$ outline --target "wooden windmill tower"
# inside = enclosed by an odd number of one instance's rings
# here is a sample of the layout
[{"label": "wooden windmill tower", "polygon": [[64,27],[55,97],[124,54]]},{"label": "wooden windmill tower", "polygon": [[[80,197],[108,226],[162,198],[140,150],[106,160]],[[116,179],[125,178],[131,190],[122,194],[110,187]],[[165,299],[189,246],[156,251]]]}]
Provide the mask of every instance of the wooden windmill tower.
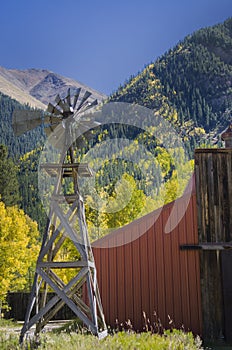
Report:
[{"label": "wooden windmill tower", "polygon": [[[42,165],[43,170],[50,176],[55,178],[54,189],[50,201],[47,225],[36,267],[35,275],[24,324],[20,336],[21,343],[25,335],[33,325],[36,325],[35,335],[37,335],[62,307],[66,304],[91,332],[99,337],[104,337],[107,333],[97,282],[96,269],[93,255],[89,240],[86,223],[84,205],[78,186],[78,176],[91,176],[91,170],[87,164],[80,164],[75,161],[75,153],[79,143],[73,141],[73,123],[78,121],[79,135],[91,128],[95,127],[97,123],[80,117],[86,110],[97,104],[96,100],[89,102],[90,92],[82,93],[81,89],[77,90],[72,101],[69,88],[67,96],[62,100],[59,95],[55,99],[56,107],[49,103],[46,113],[42,121],[37,112],[22,111],[13,115],[13,127],[15,134],[19,135],[42,123],[46,126],[45,130],[48,135],[54,132],[58,125],[60,129],[60,135],[56,133],[55,143],[60,147],[60,159],[58,163],[46,163]],[[61,250],[67,244],[71,245],[75,252],[75,259],[61,259]],[[64,193],[64,182],[67,178],[72,184],[72,193]],[[50,290],[54,293],[52,298],[48,298]],[[33,308],[37,310],[33,316]]]}]

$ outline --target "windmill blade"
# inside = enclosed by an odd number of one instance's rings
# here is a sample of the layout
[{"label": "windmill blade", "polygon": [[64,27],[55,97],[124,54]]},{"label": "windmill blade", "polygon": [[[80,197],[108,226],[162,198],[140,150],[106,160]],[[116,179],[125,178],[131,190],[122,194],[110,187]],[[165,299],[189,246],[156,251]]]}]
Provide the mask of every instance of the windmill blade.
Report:
[{"label": "windmill blade", "polygon": [[85,101],[93,94],[88,91],[86,91],[77,109],[77,111],[79,111],[85,102]]},{"label": "windmill blade", "polygon": [[94,101],[90,103],[88,108],[91,108],[97,105],[98,105],[98,101],[96,98]]},{"label": "windmill blade", "polygon": [[62,113],[58,108],[54,106],[50,103],[49,103],[47,108],[47,112],[55,115],[61,115]]},{"label": "windmill blade", "polygon": [[71,106],[72,108],[71,101],[70,89],[70,87],[68,90],[68,93],[66,97],[66,100],[70,108]]},{"label": "windmill blade", "polygon": [[12,118],[12,124],[13,130],[16,136],[19,136],[26,132],[31,130],[36,127],[42,124],[42,114],[40,111],[20,110],[14,110]]},{"label": "windmill blade", "polygon": [[81,88],[78,88],[76,91],[75,95],[74,96],[73,109],[75,109],[76,105],[78,99],[80,94]]},{"label": "windmill blade", "polygon": [[55,102],[56,102],[58,106],[61,101],[62,104],[62,102],[61,98],[59,94],[57,94],[55,98]]},{"label": "windmill blade", "polygon": [[81,112],[85,112],[87,110],[90,103],[87,101],[85,101],[80,107],[80,104],[76,110],[75,109],[75,114],[79,116],[80,116],[80,109],[81,111]]},{"label": "windmill blade", "polygon": [[82,105],[82,109],[86,111],[86,110],[91,108],[97,105],[99,103],[97,102],[99,101],[95,100],[91,103],[87,101]]},{"label": "windmill blade", "polygon": [[60,95],[58,94],[55,99],[55,101],[60,108],[61,108],[63,112],[70,112],[70,107],[69,103],[66,102],[66,97],[65,99],[61,99]]},{"label": "windmill blade", "polygon": [[63,111],[67,112],[71,109],[70,108],[67,103],[64,102],[61,98],[59,94],[58,94],[55,99],[55,101],[57,104]]}]

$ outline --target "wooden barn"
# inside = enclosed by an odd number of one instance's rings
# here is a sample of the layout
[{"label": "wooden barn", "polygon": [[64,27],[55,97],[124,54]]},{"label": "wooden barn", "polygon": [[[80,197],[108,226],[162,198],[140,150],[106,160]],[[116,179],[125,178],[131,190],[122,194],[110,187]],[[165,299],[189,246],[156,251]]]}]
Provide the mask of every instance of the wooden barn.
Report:
[{"label": "wooden barn", "polygon": [[[166,328],[174,327],[189,329],[207,339],[218,339],[224,337],[227,341],[232,341],[232,277],[230,273],[232,262],[232,148],[223,149],[200,149],[195,151],[195,175],[192,179],[193,184],[181,198],[143,217],[99,240],[94,243],[93,248],[98,274],[98,280],[106,321],[111,327],[129,320],[136,330],[142,330],[145,326],[144,314],[153,327],[159,327],[159,322]],[[167,225],[172,225],[169,219],[172,210],[172,220],[178,221],[181,213],[185,213],[177,225],[167,234]]]},{"label": "wooden barn", "polygon": [[[107,323],[115,327],[116,318],[119,323],[130,320],[135,329],[142,330],[144,325],[143,311],[152,324],[159,318],[164,327],[170,327],[170,321],[177,327],[184,325],[185,329],[191,329],[198,334],[202,332],[201,299],[199,251],[195,250],[181,250],[182,245],[198,243],[196,197],[195,189],[189,198],[188,194],[177,200],[175,204],[181,212],[186,207],[186,212],[177,226],[169,233],[165,233],[164,229],[171,212],[174,202],[166,205],[161,210],[157,210],[143,217],[99,240],[94,243],[93,248],[98,274],[98,281],[106,319]],[[144,232],[141,236],[140,232]]]}]

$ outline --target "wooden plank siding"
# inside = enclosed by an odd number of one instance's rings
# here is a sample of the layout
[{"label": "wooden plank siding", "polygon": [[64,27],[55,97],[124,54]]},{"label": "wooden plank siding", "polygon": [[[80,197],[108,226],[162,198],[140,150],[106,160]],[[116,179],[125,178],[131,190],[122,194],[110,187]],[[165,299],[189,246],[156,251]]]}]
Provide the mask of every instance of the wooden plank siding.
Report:
[{"label": "wooden plank siding", "polygon": [[[225,148],[221,149],[195,149],[195,169],[197,196],[198,230],[200,243],[219,243],[219,245],[226,242],[231,243],[232,239],[232,148]],[[231,269],[232,255],[232,251],[222,251],[216,250],[207,251],[200,253],[201,277],[203,328],[203,337],[206,339],[221,339],[222,335],[227,340],[232,341],[232,333],[231,329],[232,315],[231,297],[232,293],[232,284],[227,271]]]},{"label": "wooden plank siding", "polygon": [[164,206],[162,210],[157,210],[143,217],[97,241],[93,245],[101,296],[107,324],[114,327],[117,319],[120,324],[130,320],[135,330],[142,330],[144,326],[143,311],[153,325],[156,319],[155,312],[160,319],[162,324],[166,328],[171,327],[170,320],[172,320],[174,325],[179,328],[183,326],[186,330],[191,329],[194,333],[201,334],[202,328],[199,253],[198,251],[180,251],[180,244],[194,244],[198,243],[196,208],[196,195],[192,193],[188,204],[189,195],[185,195],[176,201],[177,208],[176,214],[186,208],[186,212],[177,226],[169,233],[165,233],[164,229],[173,206],[173,202]]},{"label": "wooden plank siding", "polygon": [[201,242],[230,242],[232,237],[231,235],[232,229],[232,159],[232,149],[197,149],[195,152],[195,167],[196,181],[198,190],[197,197],[198,218],[199,238]]}]

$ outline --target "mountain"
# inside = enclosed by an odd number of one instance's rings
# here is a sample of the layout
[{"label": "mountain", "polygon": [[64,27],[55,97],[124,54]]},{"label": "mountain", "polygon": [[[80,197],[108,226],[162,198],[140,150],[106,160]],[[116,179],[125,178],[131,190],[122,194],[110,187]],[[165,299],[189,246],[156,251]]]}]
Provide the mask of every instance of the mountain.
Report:
[{"label": "mountain", "polygon": [[43,103],[32,96],[27,92],[17,79],[13,79],[15,78],[5,69],[1,67],[0,68],[0,92],[14,99],[22,104],[28,104],[32,107],[33,107],[39,108],[44,110],[47,108],[46,107]]},{"label": "mountain", "polygon": [[[167,110],[174,109],[177,113],[178,122],[180,129],[187,128],[187,133],[194,133],[200,128],[210,135],[215,135],[227,126],[231,122],[232,106],[232,18],[230,18],[223,23],[199,30],[178,43],[177,45],[155,61],[149,64],[137,75],[132,77],[113,94],[110,98],[111,101],[120,101],[137,103],[152,109],[159,110],[162,115],[162,109],[166,111],[163,115],[168,116]],[[196,146],[196,143],[192,142],[192,147]],[[188,129],[188,125],[192,126]]]},{"label": "mountain", "polygon": [[107,97],[104,94],[100,93],[93,89],[77,81],[59,75],[48,70],[36,69],[19,70],[15,69],[7,69],[0,66],[0,91],[4,94],[9,96],[22,104],[28,104],[32,107],[40,108],[45,110],[49,102],[53,102],[58,92],[63,97],[66,95],[68,88],[75,89],[79,87],[92,93],[92,99],[97,99],[101,101]]}]

